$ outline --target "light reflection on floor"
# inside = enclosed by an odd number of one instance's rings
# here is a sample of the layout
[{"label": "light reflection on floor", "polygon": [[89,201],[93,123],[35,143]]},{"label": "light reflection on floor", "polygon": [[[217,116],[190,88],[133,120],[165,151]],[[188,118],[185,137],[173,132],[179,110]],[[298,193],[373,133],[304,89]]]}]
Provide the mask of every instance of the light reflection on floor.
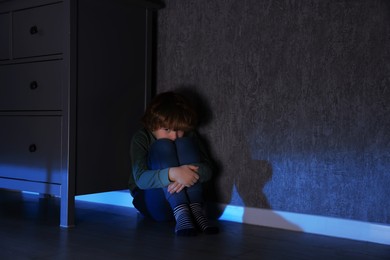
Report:
[{"label": "light reflection on floor", "polygon": [[[133,207],[132,200],[131,196],[127,190],[119,191],[108,192],[93,194],[86,195],[76,196],[76,200],[91,202],[96,203],[100,203],[113,205],[127,207]],[[243,220],[244,208],[240,206],[227,205],[223,213],[219,219],[221,220],[237,222],[242,223]]]},{"label": "light reflection on floor", "polygon": [[129,207],[133,207],[132,200],[132,198],[130,194],[127,190],[123,190],[121,191],[117,191],[107,192],[92,194],[82,195],[76,196],[76,200],[83,201],[113,205],[118,206]]},{"label": "light reflection on floor", "polygon": [[[106,192],[93,194],[81,195],[75,197],[76,201],[82,201],[94,203],[98,203],[133,208],[132,199],[133,199],[127,190],[123,190],[119,191]],[[240,206],[227,205],[223,213],[219,219],[220,220],[230,221],[242,223],[243,218],[244,208]],[[30,194],[36,194],[38,193],[28,192],[24,191],[23,193]]]}]

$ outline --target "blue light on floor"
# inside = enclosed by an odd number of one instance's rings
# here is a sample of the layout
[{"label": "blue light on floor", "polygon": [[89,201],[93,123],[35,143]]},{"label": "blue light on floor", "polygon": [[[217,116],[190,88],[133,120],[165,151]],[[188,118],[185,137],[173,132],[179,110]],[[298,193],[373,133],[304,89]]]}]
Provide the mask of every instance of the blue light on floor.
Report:
[{"label": "blue light on floor", "polygon": [[[75,201],[80,201],[96,203],[134,208],[132,202],[133,198],[132,197],[127,190],[122,190],[118,191],[115,191],[83,195],[79,195],[75,197]],[[218,218],[221,220],[243,223],[244,208],[243,206],[227,205],[224,210],[223,214]],[[39,193],[24,191],[22,193],[28,194],[39,195]],[[236,197],[237,195],[232,196]]]},{"label": "blue light on floor", "polygon": [[[96,203],[106,204],[133,208],[132,199],[131,195],[126,191],[113,191],[111,192],[107,192],[94,194],[82,195],[76,196],[76,201],[82,201]],[[241,223],[243,222],[244,207],[241,206],[227,205],[223,213],[219,219],[222,220],[231,221]]]},{"label": "blue light on floor", "polygon": [[229,221],[242,223],[243,221],[244,211],[245,205],[240,195],[237,190],[235,183],[232,188],[232,193],[230,202],[226,207],[224,210],[223,214],[221,215],[220,220],[224,220]]},{"label": "blue light on floor", "polygon": [[241,223],[243,222],[244,208],[241,206],[239,206],[227,205],[223,213],[220,217],[219,219],[229,221]]},{"label": "blue light on floor", "polygon": [[132,201],[133,199],[129,192],[127,190],[125,191],[118,191],[106,192],[93,194],[81,195],[75,197],[76,201],[83,201],[95,203],[99,203],[126,207],[133,207]]}]

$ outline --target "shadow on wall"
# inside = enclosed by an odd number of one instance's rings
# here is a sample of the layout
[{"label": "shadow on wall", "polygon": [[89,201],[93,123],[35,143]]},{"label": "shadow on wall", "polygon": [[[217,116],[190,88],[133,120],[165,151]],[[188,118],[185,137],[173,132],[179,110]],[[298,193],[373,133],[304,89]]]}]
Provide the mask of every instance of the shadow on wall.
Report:
[{"label": "shadow on wall", "polygon": [[[265,222],[272,222],[272,225],[279,226],[292,230],[300,231],[301,229],[295,225],[285,220],[277,214],[271,211],[272,208],[263,190],[267,182],[271,180],[273,171],[270,162],[263,160],[253,160],[249,150],[249,145],[244,141],[240,142],[243,147],[240,153],[228,155],[236,158],[228,158],[227,161],[233,163],[226,165],[215,159],[225,156],[215,156],[211,145],[210,136],[202,135],[203,141],[211,156],[215,164],[215,172],[212,180],[204,184],[206,204],[206,210],[209,217],[213,219],[217,219],[221,217],[230,205],[237,206],[244,211],[232,213],[235,215],[239,214],[235,221],[254,224],[260,222],[255,220],[266,217]],[[199,127],[207,130],[207,125],[213,120],[212,116],[212,112],[206,98],[199,94],[194,86],[180,86],[176,91],[183,94],[191,100],[197,109],[200,118]],[[252,209],[268,209],[266,216],[257,211]],[[231,151],[235,153],[236,149]],[[224,201],[230,201],[225,204]],[[240,177],[245,175],[245,178]],[[237,161],[241,163],[234,163]],[[226,195],[229,197],[227,200]]]}]

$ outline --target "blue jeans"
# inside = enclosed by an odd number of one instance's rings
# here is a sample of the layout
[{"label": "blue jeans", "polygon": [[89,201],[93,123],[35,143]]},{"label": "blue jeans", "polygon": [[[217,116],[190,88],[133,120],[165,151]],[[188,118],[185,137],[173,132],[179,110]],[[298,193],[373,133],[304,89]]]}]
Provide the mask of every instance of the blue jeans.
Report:
[{"label": "blue jeans", "polygon": [[[156,221],[169,221],[174,219],[173,213],[173,209],[180,204],[200,203],[203,201],[202,192],[202,185],[198,183],[192,186],[184,188],[181,192],[171,194],[167,191],[167,187],[161,188],[142,190],[138,189],[133,196],[133,204],[138,211],[144,216],[152,219]],[[183,137],[172,141],[168,139],[160,139],[156,141],[151,145],[147,159],[149,169],[154,170],[180,166],[193,163],[200,162],[200,155],[198,147],[192,138],[187,137]]]}]

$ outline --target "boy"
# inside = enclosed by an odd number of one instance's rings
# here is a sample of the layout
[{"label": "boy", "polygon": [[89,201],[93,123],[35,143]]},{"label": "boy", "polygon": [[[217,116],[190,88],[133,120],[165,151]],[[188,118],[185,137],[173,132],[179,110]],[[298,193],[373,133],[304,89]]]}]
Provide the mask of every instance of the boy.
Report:
[{"label": "boy", "polygon": [[135,208],[143,215],[157,221],[166,221],[175,218],[176,222],[175,231],[178,236],[193,236],[197,234],[196,227],[206,234],[214,234],[219,232],[218,228],[210,225],[203,213],[202,206],[203,199],[202,192],[202,183],[208,181],[212,176],[211,162],[195,130],[198,118],[195,110],[188,101],[182,95],[172,92],[167,92],[157,95],[147,108],[142,119],[143,128],[134,135],[131,145],[131,151],[132,173],[130,177],[129,186]]}]

